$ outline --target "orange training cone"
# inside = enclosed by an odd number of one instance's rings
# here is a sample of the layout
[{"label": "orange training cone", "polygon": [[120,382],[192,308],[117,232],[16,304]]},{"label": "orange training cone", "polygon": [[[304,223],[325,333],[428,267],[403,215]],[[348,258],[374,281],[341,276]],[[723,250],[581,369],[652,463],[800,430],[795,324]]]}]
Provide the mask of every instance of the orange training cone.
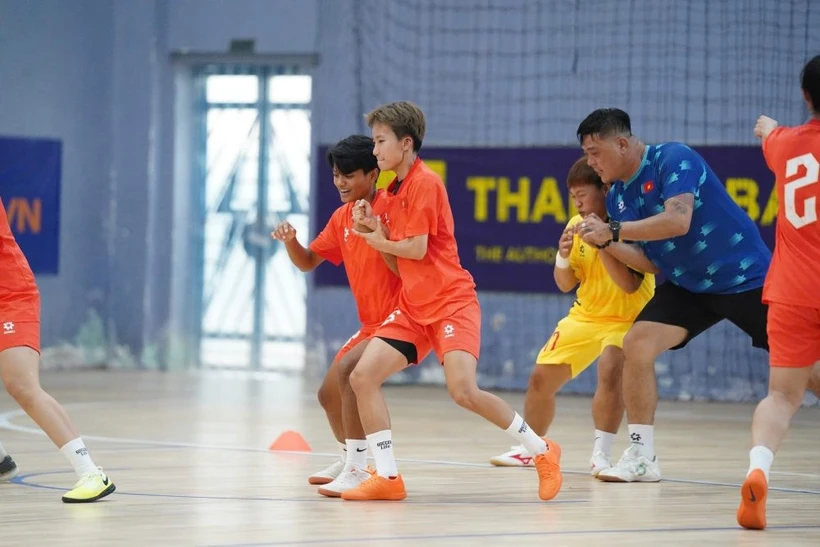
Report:
[{"label": "orange training cone", "polygon": [[290,430],[282,433],[277,439],[273,441],[269,447],[269,450],[274,451],[305,452],[311,452],[312,450],[308,443],[300,433]]}]

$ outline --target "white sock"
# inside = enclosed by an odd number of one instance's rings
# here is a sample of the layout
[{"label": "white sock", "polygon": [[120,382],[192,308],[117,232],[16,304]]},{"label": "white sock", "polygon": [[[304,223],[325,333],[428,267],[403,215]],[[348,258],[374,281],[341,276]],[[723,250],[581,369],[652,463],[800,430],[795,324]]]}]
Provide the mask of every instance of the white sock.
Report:
[{"label": "white sock", "polygon": [[347,458],[345,467],[345,471],[355,468],[363,471],[367,466],[367,458],[368,440],[353,439],[347,439]]},{"label": "white sock", "polygon": [[769,478],[770,468],[773,462],[774,454],[769,448],[761,445],[757,445],[752,448],[749,453],[750,465],[747,475],[751,473],[754,469],[758,469],[762,470],[768,484]]},{"label": "white sock", "polygon": [[346,462],[347,458],[347,448],[346,443],[338,443],[340,451],[340,459],[343,463]]},{"label": "white sock", "polygon": [[1,459],[5,458],[8,454],[5,450],[1,442],[0,444],[0,459]]},{"label": "white sock", "polygon": [[608,458],[611,457],[611,451],[616,435],[616,434],[596,429],[593,450],[593,454],[598,451],[603,452]]},{"label": "white sock", "polygon": [[79,437],[70,441],[60,448],[60,452],[65,456],[73,467],[79,478],[88,473],[97,472],[97,468],[92,460],[82,439]]},{"label": "white sock", "polygon": [[628,429],[631,443],[639,448],[639,453],[648,459],[653,460],[655,456],[654,443],[654,425],[629,424]]},{"label": "white sock", "polygon": [[519,441],[527,450],[531,455],[543,454],[547,449],[547,443],[533,431],[519,414],[516,413],[510,426],[505,431],[511,436]]},{"label": "white sock", "polygon": [[393,453],[392,438],[392,432],[389,430],[384,430],[366,436],[368,444],[375,459],[376,469],[378,475],[386,478],[392,478],[398,475],[397,464]]}]

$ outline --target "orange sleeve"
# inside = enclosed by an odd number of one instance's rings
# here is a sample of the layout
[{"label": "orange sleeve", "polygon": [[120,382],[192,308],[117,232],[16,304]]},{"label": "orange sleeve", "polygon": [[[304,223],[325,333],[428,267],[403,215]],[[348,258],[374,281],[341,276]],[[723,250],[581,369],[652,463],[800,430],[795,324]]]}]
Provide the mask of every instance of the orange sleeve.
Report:
[{"label": "orange sleeve", "polygon": [[[311,251],[337,266],[342,263],[343,259],[339,235],[344,229],[341,216],[344,212],[346,208],[341,208],[336,210],[325,227],[308,247]],[[355,235],[350,237],[356,237]]]},{"label": "orange sleeve", "polygon": [[441,182],[432,178],[419,178],[418,183],[408,187],[408,220],[405,231],[405,237],[410,237],[424,235],[437,235],[438,219],[441,202],[443,198],[443,187]]},{"label": "orange sleeve", "polygon": [[781,135],[786,129],[786,127],[781,126],[774,129],[762,143],[762,148],[763,154],[769,168],[774,172],[777,164],[776,157],[778,150],[778,142]]}]

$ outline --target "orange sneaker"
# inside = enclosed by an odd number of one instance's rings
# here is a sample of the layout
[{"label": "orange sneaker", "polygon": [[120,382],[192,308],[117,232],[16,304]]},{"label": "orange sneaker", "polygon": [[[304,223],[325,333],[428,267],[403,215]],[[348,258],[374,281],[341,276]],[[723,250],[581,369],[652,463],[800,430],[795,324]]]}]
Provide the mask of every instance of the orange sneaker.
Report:
[{"label": "orange sneaker", "polygon": [[741,502],[737,512],[737,521],[739,525],[747,529],[762,530],[766,528],[766,502],[768,490],[768,486],[765,475],[761,469],[754,469],[746,478],[741,488]]},{"label": "orange sneaker", "polygon": [[556,497],[560,490],[563,482],[560,466],[561,449],[559,445],[553,441],[545,439],[548,449],[545,453],[536,455],[534,460],[539,479],[539,496],[541,500],[548,501]]},{"label": "orange sneaker", "polygon": [[399,501],[404,500],[407,496],[404,483],[401,474],[395,477],[390,479],[374,474],[370,478],[361,483],[358,487],[347,490],[341,493],[341,499],[346,500],[364,501],[373,500]]}]

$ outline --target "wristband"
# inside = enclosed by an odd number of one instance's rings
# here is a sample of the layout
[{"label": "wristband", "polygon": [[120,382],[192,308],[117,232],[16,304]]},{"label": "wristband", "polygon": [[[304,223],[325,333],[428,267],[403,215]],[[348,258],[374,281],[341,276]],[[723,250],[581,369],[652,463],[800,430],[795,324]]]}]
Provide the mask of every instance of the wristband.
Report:
[{"label": "wristband", "polygon": [[561,256],[559,252],[556,256],[555,261],[555,267],[563,269],[566,269],[570,267],[570,263],[569,259],[562,256]]}]

